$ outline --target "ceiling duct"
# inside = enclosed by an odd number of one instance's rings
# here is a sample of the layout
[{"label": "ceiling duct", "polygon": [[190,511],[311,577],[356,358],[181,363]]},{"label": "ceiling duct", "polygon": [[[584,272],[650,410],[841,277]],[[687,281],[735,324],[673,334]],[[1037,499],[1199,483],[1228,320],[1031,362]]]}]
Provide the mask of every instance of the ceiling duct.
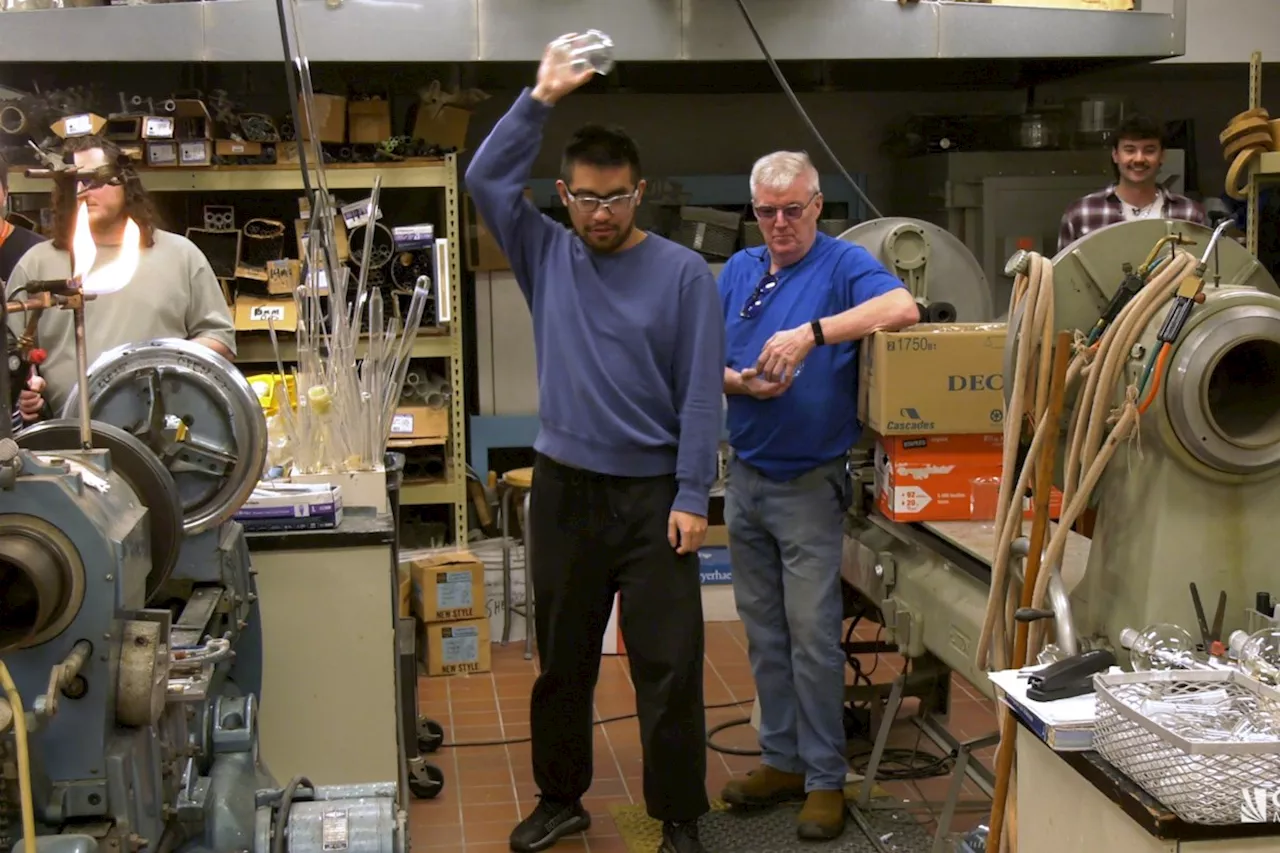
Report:
[{"label": "ceiling duct", "polygon": [[[615,55],[620,62],[737,62],[763,59],[734,0],[398,0],[340,0],[333,6],[320,0],[302,0],[297,13],[311,62],[533,62],[553,36],[590,26],[619,36]],[[1186,42],[1187,0],[1139,0],[1139,11],[1111,12],[923,0],[902,5],[896,0],[748,0],[748,8],[775,60],[877,61],[1130,59],[1140,61],[1184,55]],[[5,62],[102,61],[279,61],[279,23],[272,0],[217,1],[79,8],[6,14],[0,29],[0,55]]]}]

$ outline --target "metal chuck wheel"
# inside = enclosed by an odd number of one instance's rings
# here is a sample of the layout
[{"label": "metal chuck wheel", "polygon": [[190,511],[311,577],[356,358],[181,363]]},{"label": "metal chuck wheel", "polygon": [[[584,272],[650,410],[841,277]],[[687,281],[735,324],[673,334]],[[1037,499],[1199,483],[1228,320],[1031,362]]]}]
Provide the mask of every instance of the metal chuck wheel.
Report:
[{"label": "metal chuck wheel", "polygon": [[417,739],[419,751],[425,753],[435,753],[443,743],[445,735],[442,725],[433,719],[419,715],[417,723]]},{"label": "metal chuck wheel", "polygon": [[435,765],[420,758],[409,761],[408,772],[408,783],[411,793],[418,799],[435,799],[444,788],[445,780],[444,773]]},{"label": "metal chuck wheel", "polygon": [[[183,517],[176,486],[169,472],[153,452],[137,438],[117,426],[93,420],[91,425],[93,448],[108,451],[111,469],[120,475],[140,498],[148,510],[151,544],[152,568],[148,575],[146,587],[148,602],[170,575],[178,560],[183,538]],[[79,421],[74,419],[58,419],[39,423],[21,431],[15,439],[21,448],[43,454],[69,453],[80,447]]]},{"label": "metal chuck wheel", "polygon": [[[266,459],[266,423],[257,396],[244,378],[228,360],[202,345],[179,339],[161,339],[119,347],[102,354],[89,369],[87,381],[92,418],[124,429],[150,449],[172,476],[182,509],[184,531],[189,537],[213,529],[231,519],[255,487]],[[74,417],[82,389],[76,387],[68,397],[63,417]]]},{"label": "metal chuck wheel", "polygon": [[862,222],[839,235],[839,240],[861,246],[904,283],[916,298],[925,302],[926,310],[922,320],[941,321],[947,317],[962,322],[990,322],[999,315],[993,307],[993,282],[988,282],[982,267],[962,241],[932,222],[904,217],[886,217]]}]

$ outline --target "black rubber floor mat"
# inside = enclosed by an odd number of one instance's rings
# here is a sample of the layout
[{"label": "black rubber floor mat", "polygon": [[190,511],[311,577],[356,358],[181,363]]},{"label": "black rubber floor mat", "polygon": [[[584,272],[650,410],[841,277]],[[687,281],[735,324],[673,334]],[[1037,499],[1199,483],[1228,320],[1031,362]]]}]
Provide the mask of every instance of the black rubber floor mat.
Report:
[{"label": "black rubber floor mat", "polygon": [[[906,810],[884,808],[858,812],[860,820],[851,813],[841,838],[826,842],[803,841],[796,835],[796,820],[800,806],[795,806],[741,812],[717,807],[699,822],[701,840],[709,853],[928,853],[933,839]],[[660,842],[660,825],[644,816],[642,804],[614,809],[615,821],[628,846],[629,853],[653,853]]]}]

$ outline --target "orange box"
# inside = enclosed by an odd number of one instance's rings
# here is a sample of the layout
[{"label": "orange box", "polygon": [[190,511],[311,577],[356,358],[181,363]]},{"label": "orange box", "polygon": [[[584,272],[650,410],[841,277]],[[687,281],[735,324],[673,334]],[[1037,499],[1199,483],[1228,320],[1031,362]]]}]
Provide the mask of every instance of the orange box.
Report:
[{"label": "orange box", "polygon": [[[902,522],[993,520],[1002,471],[1003,443],[1000,434],[968,434],[960,435],[894,436],[880,438],[876,444],[876,508],[890,520]],[[1055,487],[1050,499],[1050,517],[1056,519],[1061,515],[1062,494]],[[1032,517],[1032,502],[1028,497],[1024,501],[1024,518]]]}]

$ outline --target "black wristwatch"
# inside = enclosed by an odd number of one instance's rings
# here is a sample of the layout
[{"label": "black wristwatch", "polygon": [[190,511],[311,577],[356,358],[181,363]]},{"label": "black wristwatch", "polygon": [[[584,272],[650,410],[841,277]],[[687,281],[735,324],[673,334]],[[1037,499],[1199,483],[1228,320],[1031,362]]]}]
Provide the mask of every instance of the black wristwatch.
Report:
[{"label": "black wristwatch", "polygon": [[810,323],[813,334],[816,347],[817,346],[821,346],[825,344],[825,341],[821,325],[820,320],[815,320]]}]

